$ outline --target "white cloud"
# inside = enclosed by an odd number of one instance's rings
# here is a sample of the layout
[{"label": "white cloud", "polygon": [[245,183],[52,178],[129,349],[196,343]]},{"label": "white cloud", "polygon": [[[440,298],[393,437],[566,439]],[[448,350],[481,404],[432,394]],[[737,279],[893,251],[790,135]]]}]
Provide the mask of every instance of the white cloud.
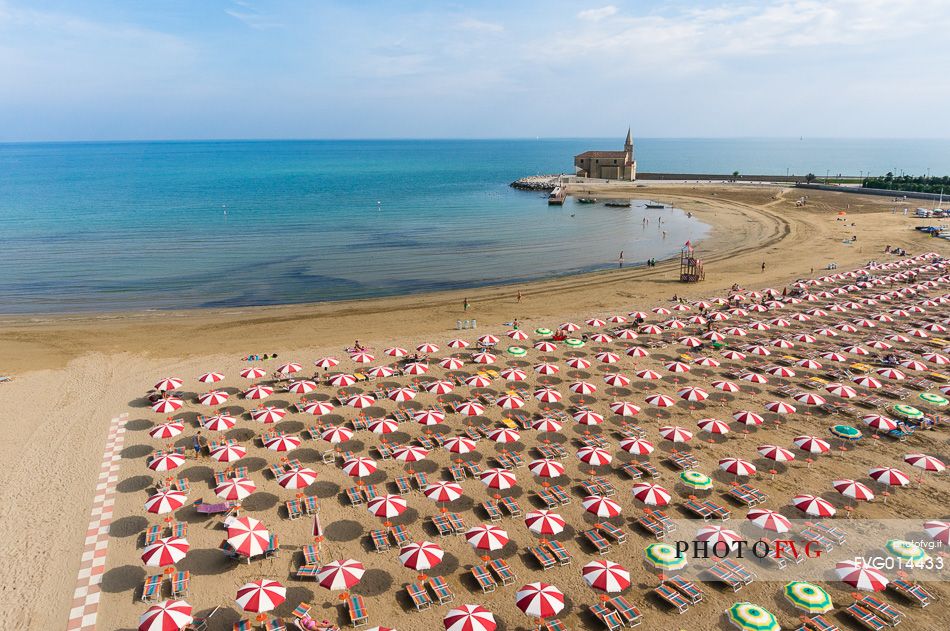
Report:
[{"label": "white cloud", "polygon": [[[240,21],[250,28],[258,30],[264,30],[284,27],[283,23],[270,16],[265,15],[253,10],[240,11],[232,9],[225,9],[226,14]],[[247,6],[245,3],[240,6]]]},{"label": "white cloud", "polygon": [[578,18],[582,20],[593,21],[599,21],[612,16],[616,14],[618,11],[617,7],[613,5],[608,5],[600,8],[591,9],[580,11],[577,15]]},{"label": "white cloud", "polygon": [[457,27],[463,30],[488,33],[500,33],[504,31],[504,26],[497,23],[484,21],[473,18],[466,18],[457,23]]}]

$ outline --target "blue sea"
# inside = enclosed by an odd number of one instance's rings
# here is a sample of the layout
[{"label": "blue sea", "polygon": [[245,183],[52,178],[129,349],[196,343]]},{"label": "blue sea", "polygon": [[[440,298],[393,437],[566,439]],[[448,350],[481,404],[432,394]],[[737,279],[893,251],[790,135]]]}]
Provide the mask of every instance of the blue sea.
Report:
[{"label": "blue sea", "polygon": [[[49,313],[264,305],[375,297],[550,277],[613,267],[622,249],[629,265],[674,255],[685,240],[700,241],[709,228],[678,210],[619,209],[598,205],[547,206],[542,194],[512,190],[507,183],[524,175],[572,171],[572,155],[584,150],[620,148],[622,138],[613,139],[416,141],[271,141],[0,144],[0,313]],[[689,140],[636,140],[639,169],[648,171],[773,173],[856,173],[861,170],[950,173],[950,141]],[[665,240],[655,219],[662,215]]]}]

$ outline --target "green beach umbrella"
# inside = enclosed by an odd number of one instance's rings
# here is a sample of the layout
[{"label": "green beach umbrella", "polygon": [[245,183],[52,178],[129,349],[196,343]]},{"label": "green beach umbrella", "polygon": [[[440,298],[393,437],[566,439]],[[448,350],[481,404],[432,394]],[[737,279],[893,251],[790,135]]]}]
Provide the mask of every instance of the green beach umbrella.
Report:
[{"label": "green beach umbrella", "polygon": [[834,608],[830,595],[822,588],[812,583],[799,581],[795,581],[786,584],[784,588],[784,593],[787,599],[796,607],[810,613],[824,613]]},{"label": "green beach umbrella", "polygon": [[944,397],[934,393],[921,393],[919,396],[920,399],[926,402],[934,405],[941,406],[946,405],[949,401]]},{"label": "green beach umbrella", "polygon": [[837,437],[849,440],[857,440],[862,437],[862,433],[856,428],[851,425],[836,425],[830,428],[831,433]]},{"label": "green beach umbrella", "polygon": [[538,335],[541,336],[549,336],[553,335],[553,331],[550,329],[542,327],[538,328],[536,328],[534,332]]},{"label": "green beach umbrella", "polygon": [[923,417],[923,412],[916,408],[905,404],[896,404],[893,408],[895,413],[906,418],[917,419]]},{"label": "green beach umbrella", "polygon": [[564,343],[568,346],[575,348],[579,348],[584,346],[586,344],[582,340],[575,338],[567,338]]},{"label": "green beach umbrella", "polygon": [[735,604],[727,610],[727,614],[730,621],[741,630],[746,631],[780,631],[780,627],[774,615],[765,609],[751,603],[745,602],[740,602]]},{"label": "green beach umbrella", "polygon": [[909,541],[893,539],[887,541],[885,545],[886,551],[893,556],[902,560],[917,563],[925,561],[930,557],[921,547]]},{"label": "green beach umbrella", "polygon": [[706,490],[713,488],[713,482],[710,477],[702,473],[695,471],[685,471],[680,473],[679,477],[683,484],[693,489]]},{"label": "green beach umbrella", "polygon": [[687,564],[686,556],[678,557],[676,548],[672,545],[661,543],[656,543],[648,546],[645,550],[645,556],[648,562],[656,568],[667,570],[676,570],[684,568]]},{"label": "green beach umbrella", "polygon": [[506,351],[511,355],[520,357],[526,355],[527,351],[523,347],[515,346],[509,346]]}]

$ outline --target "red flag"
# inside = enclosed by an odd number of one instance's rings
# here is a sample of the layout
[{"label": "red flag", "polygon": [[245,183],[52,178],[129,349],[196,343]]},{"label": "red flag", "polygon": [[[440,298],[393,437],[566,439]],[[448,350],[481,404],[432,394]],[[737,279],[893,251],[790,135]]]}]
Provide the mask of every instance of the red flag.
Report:
[{"label": "red flag", "polygon": [[323,531],[319,515],[315,513],[313,520],[312,532],[312,536],[316,538],[323,536]]},{"label": "red flag", "polygon": [[685,247],[687,248],[691,248],[691,241],[689,240],[685,243]]}]

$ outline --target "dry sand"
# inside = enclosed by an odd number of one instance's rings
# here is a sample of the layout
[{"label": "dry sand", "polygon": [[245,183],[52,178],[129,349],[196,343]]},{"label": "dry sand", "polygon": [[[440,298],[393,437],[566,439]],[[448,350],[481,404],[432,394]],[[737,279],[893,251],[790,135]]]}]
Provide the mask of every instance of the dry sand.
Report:
[{"label": "dry sand", "polygon": [[[109,419],[127,411],[129,419],[99,616],[99,629],[134,628],[145,606],[137,601],[139,584],[147,572],[139,559],[141,530],[158,519],[141,509],[155,475],[145,467],[147,453],[161,445],[146,434],[158,416],[143,406],[142,395],[159,376],[180,375],[186,379],[185,391],[202,392],[193,378],[211,368],[229,375],[222,385],[233,392],[246,384],[236,376],[245,353],[266,352],[307,365],[323,354],[337,355],[356,338],[378,350],[395,343],[406,347],[427,339],[441,344],[453,336],[464,296],[473,303],[465,317],[478,318],[480,333],[505,331],[501,323],[519,317],[525,329],[662,304],[674,293],[693,299],[721,293],[735,282],[747,287],[780,286],[836,262],[845,269],[879,258],[886,243],[915,253],[943,246],[911,229],[916,221],[890,213],[891,202],[862,196],[815,192],[807,208],[794,207],[797,191],[755,186],[660,186],[636,189],[636,195],[672,201],[713,225],[712,235],[697,250],[707,264],[706,282],[690,286],[678,284],[676,265],[666,262],[653,269],[631,268],[536,283],[412,297],[342,303],[213,311],[22,318],[0,320],[3,371],[17,378],[0,388],[1,429],[6,439],[0,447],[0,486],[3,619],[8,628],[63,628],[68,611]],[[335,621],[341,609],[334,594],[287,576],[300,557],[293,551],[308,542],[309,522],[278,517],[278,507],[291,496],[261,470],[278,455],[255,447],[246,459],[259,490],[244,506],[279,534],[284,549],[278,559],[231,568],[215,549],[223,537],[214,520],[199,520],[189,508],[179,513],[190,525],[191,552],[180,567],[193,573],[191,601],[198,613],[222,604],[212,628],[226,628],[236,617],[233,592],[246,579],[271,576],[289,586],[284,615],[300,600],[313,602]],[[400,566],[395,553],[369,553],[365,535],[380,522],[362,509],[346,507],[336,496],[349,482],[337,466],[314,465],[321,475],[313,490],[323,499],[324,558],[362,558],[370,570],[357,592],[366,594],[373,624],[390,624],[402,630],[421,623],[437,627],[445,607],[409,614],[401,587],[416,574]],[[519,584],[542,579],[562,587],[572,602],[566,617],[571,628],[597,628],[583,606],[597,601],[597,595],[583,584],[579,570],[590,552],[569,537],[566,544],[577,557],[574,565],[541,574],[522,554],[534,538],[518,518],[502,521],[516,543],[507,556],[518,577],[516,584],[485,596],[473,593],[465,572],[478,558],[462,539],[445,539],[446,561],[430,574],[446,574],[459,602],[485,603],[510,629],[527,628],[530,621],[512,603]],[[722,609],[739,599],[769,606],[789,626],[797,615],[781,602],[779,583],[758,584],[736,596],[711,585],[705,589],[711,601],[678,618],[645,594],[655,577],[640,564],[644,533],[629,526],[629,519],[641,512],[623,491],[624,523],[634,540],[606,558],[628,565],[636,582],[627,597],[643,608],[648,629],[723,627]],[[829,479],[839,476],[863,478],[869,465],[898,460],[908,446],[882,441],[849,456],[823,459],[810,468],[794,466],[773,481],[760,476],[755,483],[781,501],[802,488],[823,492]],[[947,517],[944,501],[950,486],[944,476],[917,490],[900,490],[890,502],[861,508],[861,516]],[[416,538],[434,538],[423,518],[437,511],[431,502],[415,494],[404,517]],[[189,500],[214,498],[208,485],[213,465],[205,459],[179,470],[194,483]],[[939,629],[947,606],[939,604],[922,611],[907,608],[914,629]],[[467,481],[462,513],[471,526],[484,520],[470,509],[486,494],[479,481]],[[701,471],[714,471],[716,460],[735,451],[735,441],[700,448]],[[704,416],[725,416],[729,408],[675,409],[676,423],[688,427]],[[914,438],[914,448],[944,456],[946,430]],[[768,429],[770,443],[786,444],[809,424],[806,420]],[[309,464],[328,445],[307,440],[294,455]],[[517,473],[524,492],[518,500],[528,509],[536,482],[524,468]],[[747,388],[730,406],[761,406],[764,395]],[[576,502],[560,511],[575,528],[589,522]],[[379,437],[359,432],[349,447],[368,451]],[[244,441],[261,429],[242,419],[233,434]],[[675,351],[669,347],[637,365],[653,368]],[[396,477],[402,467],[387,461],[375,482]],[[293,415],[281,428],[300,432],[308,419]],[[446,454],[438,451],[428,469],[440,477]],[[830,589],[838,604],[850,601],[840,582]],[[593,408],[604,413],[611,397],[601,391]],[[655,432],[656,415],[642,414],[640,423]],[[565,461],[573,478],[583,477],[571,455]],[[700,383],[709,378],[696,371],[680,383]],[[190,401],[182,412],[190,420],[201,408]],[[480,442],[483,459],[489,461],[495,446]],[[290,403],[298,398],[279,392],[271,400]],[[571,443],[578,437],[570,426],[560,438]],[[626,399],[643,399],[638,383]],[[353,418],[349,408],[328,421]],[[859,235],[856,245],[841,244],[851,233]],[[233,397],[235,412],[251,403]],[[838,211],[848,208],[847,222],[838,221]],[[630,374],[632,366],[626,357],[620,370]],[[422,428],[402,426],[412,436]],[[454,415],[445,432],[460,421]]]}]

